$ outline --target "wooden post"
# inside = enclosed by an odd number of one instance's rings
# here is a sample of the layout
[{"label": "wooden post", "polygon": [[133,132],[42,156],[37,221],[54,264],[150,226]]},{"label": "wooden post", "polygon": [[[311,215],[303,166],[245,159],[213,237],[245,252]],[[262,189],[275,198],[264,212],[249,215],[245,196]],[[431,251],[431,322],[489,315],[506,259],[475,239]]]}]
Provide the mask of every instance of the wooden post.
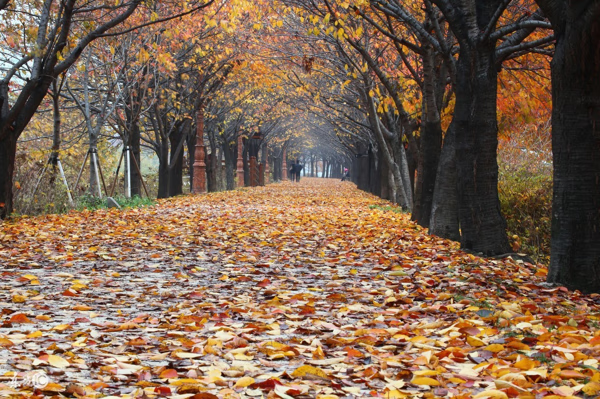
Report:
[{"label": "wooden post", "polygon": [[194,194],[206,193],[206,174],[205,151],[203,139],[204,117],[203,110],[203,106],[201,105],[198,111],[197,118],[197,122],[196,143],[195,147],[193,168],[194,172],[192,190]]},{"label": "wooden post", "polygon": [[244,187],[244,173],[243,150],[243,141],[241,136],[239,136],[238,139],[238,151],[236,171],[237,177],[237,188]]}]

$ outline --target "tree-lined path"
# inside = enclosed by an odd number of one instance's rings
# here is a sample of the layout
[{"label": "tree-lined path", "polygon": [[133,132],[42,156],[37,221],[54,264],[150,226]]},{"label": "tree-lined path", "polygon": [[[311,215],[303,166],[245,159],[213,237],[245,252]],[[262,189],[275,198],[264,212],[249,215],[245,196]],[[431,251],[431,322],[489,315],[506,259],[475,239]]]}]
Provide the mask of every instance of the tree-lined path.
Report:
[{"label": "tree-lined path", "polygon": [[458,244],[428,235],[397,208],[340,180],[303,178],[300,183],[284,183],[199,196],[184,196],[161,201],[155,206],[122,211],[105,210],[4,221],[0,228],[0,262],[3,266],[0,294],[0,397],[37,397],[58,395],[94,398],[99,397],[257,398],[450,397],[595,397],[600,391],[600,333],[598,327],[600,301],[597,295],[586,296],[544,284],[547,268],[507,259],[484,259],[459,251]]}]

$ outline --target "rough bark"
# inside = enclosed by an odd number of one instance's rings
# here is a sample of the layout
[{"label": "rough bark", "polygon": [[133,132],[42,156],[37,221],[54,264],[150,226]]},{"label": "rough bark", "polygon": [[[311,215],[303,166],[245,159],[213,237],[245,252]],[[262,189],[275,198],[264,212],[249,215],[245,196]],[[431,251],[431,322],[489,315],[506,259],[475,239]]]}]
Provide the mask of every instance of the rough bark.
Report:
[{"label": "rough bark", "polygon": [[185,140],[184,130],[185,122],[176,127],[175,131],[169,136],[170,146],[170,155],[168,171],[168,196],[170,197],[182,194],[183,192],[183,163],[184,159],[183,140]]},{"label": "rough bark", "polygon": [[552,139],[554,170],[554,185],[552,219],[551,258],[548,281],[563,284],[570,288],[588,292],[600,292],[600,1],[591,1],[583,3],[552,2],[552,5],[564,7],[551,9],[543,2],[539,3],[551,18],[557,39],[555,54],[552,63],[552,96],[553,102],[552,125]]},{"label": "rough bark", "polygon": [[[439,77],[435,73],[435,55],[430,45],[422,54],[424,75],[423,81],[424,85],[423,92],[423,121],[421,125],[418,170],[415,192],[415,204],[412,219],[424,227],[429,227],[436,178],[442,143],[442,130],[440,114],[441,105],[438,100],[438,93],[443,91],[445,85],[435,80]],[[442,90],[435,90],[437,86],[442,86]],[[445,79],[445,75],[441,75],[440,80]]]},{"label": "rough bark", "polygon": [[493,255],[509,252],[510,248],[506,232],[506,222],[501,214],[498,193],[498,168],[497,161],[498,133],[496,107],[497,103],[497,71],[494,57],[495,47],[494,43],[462,45],[457,66],[456,102],[453,122],[456,130],[456,157],[459,198],[459,212],[462,248]]},{"label": "rough bark", "polygon": [[448,129],[445,136],[438,166],[437,178],[436,179],[429,226],[429,234],[430,234],[460,242],[460,236],[458,210],[458,199],[455,151],[455,135],[452,123]]},{"label": "rough bark", "polygon": [[226,189],[231,190],[235,189],[235,179],[236,165],[237,161],[236,156],[237,152],[236,147],[231,148],[229,144],[223,141],[222,148],[225,160],[225,164],[226,170],[225,169],[226,179]]},{"label": "rough bark", "polygon": [[13,179],[15,164],[15,160],[17,141],[16,137],[13,135],[7,135],[2,139],[0,139],[0,218],[4,219],[9,216],[13,209],[13,198],[12,194],[13,188]]},{"label": "rough bark", "polygon": [[168,185],[169,177],[169,147],[168,140],[164,139],[159,143],[159,148],[158,155],[159,159],[158,180],[158,189],[157,198],[167,198],[169,194],[169,183]]}]

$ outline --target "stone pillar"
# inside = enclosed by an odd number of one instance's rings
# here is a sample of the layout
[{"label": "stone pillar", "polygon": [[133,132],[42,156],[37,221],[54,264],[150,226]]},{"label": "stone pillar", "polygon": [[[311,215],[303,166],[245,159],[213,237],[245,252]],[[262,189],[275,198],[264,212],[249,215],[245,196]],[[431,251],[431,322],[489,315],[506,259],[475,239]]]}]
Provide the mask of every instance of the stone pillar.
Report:
[{"label": "stone pillar", "polygon": [[203,109],[203,105],[201,105],[198,111],[197,118],[197,123],[196,142],[194,156],[194,162],[193,167],[194,171],[192,189],[192,193],[197,194],[206,193],[206,173],[205,152],[205,148],[203,140],[204,118]]},{"label": "stone pillar", "polygon": [[266,143],[264,143],[263,152],[264,175],[264,185],[269,184],[270,180],[269,175],[270,171],[268,159],[268,147]]},{"label": "stone pillar", "polygon": [[286,149],[283,150],[282,168],[282,172],[281,177],[282,175],[282,180],[288,180],[287,167],[286,153]]},{"label": "stone pillar", "polygon": [[244,187],[244,173],[243,150],[243,141],[242,136],[238,136],[238,145],[237,164],[236,168],[237,180],[237,188]]}]

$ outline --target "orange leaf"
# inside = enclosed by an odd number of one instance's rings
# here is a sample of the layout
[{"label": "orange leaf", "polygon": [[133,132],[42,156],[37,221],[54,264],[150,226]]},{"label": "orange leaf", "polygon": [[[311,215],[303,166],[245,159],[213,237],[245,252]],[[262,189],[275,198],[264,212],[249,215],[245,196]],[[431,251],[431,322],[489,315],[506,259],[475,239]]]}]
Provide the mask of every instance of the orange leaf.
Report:
[{"label": "orange leaf", "polygon": [[159,378],[164,379],[173,379],[178,377],[178,372],[174,369],[165,369],[160,373]]},{"label": "orange leaf", "polygon": [[9,321],[12,323],[23,323],[21,324],[28,323],[33,323],[25,314],[21,313],[17,313],[12,316]]}]

